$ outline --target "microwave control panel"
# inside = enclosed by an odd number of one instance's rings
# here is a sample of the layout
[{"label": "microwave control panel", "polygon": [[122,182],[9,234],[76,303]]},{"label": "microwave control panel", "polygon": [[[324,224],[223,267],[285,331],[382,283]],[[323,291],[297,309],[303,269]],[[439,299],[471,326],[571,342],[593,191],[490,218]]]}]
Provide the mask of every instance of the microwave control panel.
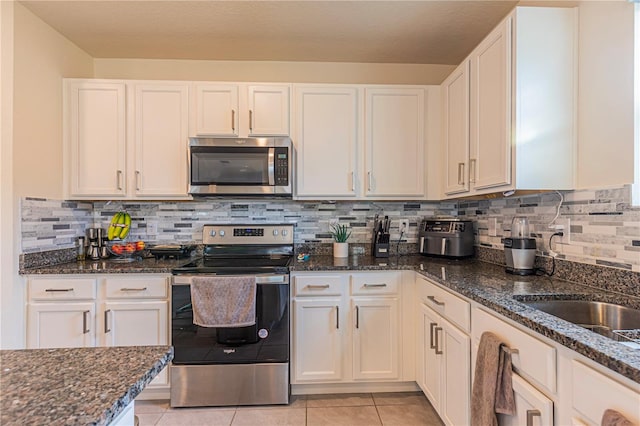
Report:
[{"label": "microwave control panel", "polygon": [[288,148],[284,147],[276,147],[274,152],[275,158],[275,168],[274,172],[275,178],[275,185],[280,186],[285,186],[289,185],[289,161]]}]

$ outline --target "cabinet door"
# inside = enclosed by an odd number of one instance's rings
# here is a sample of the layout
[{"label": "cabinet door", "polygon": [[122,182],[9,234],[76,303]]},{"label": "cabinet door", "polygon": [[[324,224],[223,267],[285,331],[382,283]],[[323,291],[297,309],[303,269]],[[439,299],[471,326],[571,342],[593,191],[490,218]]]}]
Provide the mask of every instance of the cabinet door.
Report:
[{"label": "cabinet door", "polygon": [[27,311],[28,318],[27,329],[27,345],[28,349],[90,347],[95,346],[95,303],[91,302],[77,303],[73,302],[65,303],[34,303],[28,304]]},{"label": "cabinet door", "polygon": [[290,107],[289,94],[290,90],[288,85],[275,86],[257,85],[248,87],[249,127],[249,136],[289,136]]},{"label": "cabinet door", "polygon": [[480,189],[511,184],[511,17],[494,30],[474,51],[471,57],[471,74],[470,141],[469,180],[473,188]]},{"label": "cabinet door", "polygon": [[516,408],[516,414],[512,416],[498,414],[498,425],[505,426],[529,425],[533,426],[553,425],[553,402],[523,379],[518,375],[514,373],[512,382]]},{"label": "cabinet door", "polygon": [[461,425],[470,424],[470,396],[471,382],[470,359],[470,337],[458,329],[446,320],[441,319],[438,326],[435,330],[436,349],[441,352],[443,378],[441,416],[446,424],[455,425]]},{"label": "cabinet door", "polygon": [[[169,301],[138,301],[136,302],[105,302],[102,310],[103,322],[101,346],[132,346],[165,345],[169,344],[168,319]],[[166,367],[149,385],[164,386],[168,385],[168,370]]]},{"label": "cabinet door", "polygon": [[65,123],[68,127],[65,131],[65,186],[71,197],[123,197],[126,192],[126,135],[125,84],[116,82],[112,83],[102,83],[86,81],[71,81],[67,83],[65,114]]},{"label": "cabinet door", "polygon": [[398,354],[400,342],[399,336],[400,328],[398,313],[398,298],[381,298],[353,298],[351,304],[351,312],[353,316],[353,373],[354,379],[399,379],[399,358]]},{"label": "cabinet door", "polygon": [[320,300],[306,300],[294,299],[293,336],[292,340],[293,348],[292,360],[294,365],[292,383],[340,381],[343,377],[342,360],[344,356],[343,330],[346,325],[344,315],[341,311],[341,299],[337,298]]},{"label": "cabinet door", "polygon": [[296,135],[295,139],[297,151],[297,196],[309,196],[356,197],[357,152],[359,112],[358,107],[357,88],[301,87],[295,90],[296,108]]},{"label": "cabinet door", "polygon": [[207,84],[195,86],[195,114],[196,118],[195,127],[195,134],[199,136],[237,136],[239,125],[238,86],[234,85]]},{"label": "cabinet door", "polygon": [[425,196],[425,161],[424,138],[425,102],[425,90],[418,88],[403,88],[383,89],[365,89],[365,110],[366,114],[365,123],[365,195],[369,197],[411,197],[420,198]]},{"label": "cabinet door", "polygon": [[465,60],[442,84],[443,114],[443,135],[445,150],[445,161],[444,192],[448,195],[455,194],[469,191],[468,179],[469,137],[469,61]]},{"label": "cabinet door", "polygon": [[135,86],[135,173],[134,180],[136,197],[187,197],[187,177],[188,99],[188,85],[164,85],[146,84]]},{"label": "cabinet door", "polygon": [[440,413],[441,401],[441,357],[436,353],[435,336],[436,329],[440,317],[423,303],[419,303],[419,328],[421,332],[419,352],[421,356],[418,360],[419,364],[418,370],[420,374],[418,382],[427,397],[435,409]]}]

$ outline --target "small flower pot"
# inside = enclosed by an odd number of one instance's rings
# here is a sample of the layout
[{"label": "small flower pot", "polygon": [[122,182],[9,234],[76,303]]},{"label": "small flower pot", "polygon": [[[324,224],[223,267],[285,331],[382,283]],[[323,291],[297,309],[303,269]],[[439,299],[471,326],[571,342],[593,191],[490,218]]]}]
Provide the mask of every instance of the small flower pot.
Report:
[{"label": "small flower pot", "polygon": [[334,242],[333,245],[333,256],[339,258],[345,258],[349,256],[349,243],[347,242],[340,243],[338,242]]}]

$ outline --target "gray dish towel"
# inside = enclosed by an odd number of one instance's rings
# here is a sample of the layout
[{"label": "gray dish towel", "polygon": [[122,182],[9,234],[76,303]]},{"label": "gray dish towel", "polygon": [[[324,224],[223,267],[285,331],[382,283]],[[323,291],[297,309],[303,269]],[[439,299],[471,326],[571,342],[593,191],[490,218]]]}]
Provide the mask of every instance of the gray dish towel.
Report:
[{"label": "gray dish towel", "polygon": [[476,360],[475,371],[471,402],[471,425],[476,426],[489,426],[498,424],[496,413],[511,415],[515,414],[516,409],[512,383],[512,371],[511,356],[506,347],[494,333],[484,332],[481,337]]},{"label": "gray dish towel", "polygon": [[601,426],[634,426],[632,422],[627,419],[627,418],[617,411],[611,409],[607,409],[603,414],[601,422]]},{"label": "gray dish towel", "polygon": [[193,310],[193,323],[203,327],[243,327],[255,324],[256,298],[256,281],[254,276],[203,276],[193,278],[191,284],[191,298]]}]

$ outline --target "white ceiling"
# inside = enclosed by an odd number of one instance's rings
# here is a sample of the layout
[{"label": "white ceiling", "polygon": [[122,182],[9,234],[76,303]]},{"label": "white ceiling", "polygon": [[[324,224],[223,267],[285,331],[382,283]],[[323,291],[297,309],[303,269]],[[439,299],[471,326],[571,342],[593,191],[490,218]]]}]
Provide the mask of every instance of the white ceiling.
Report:
[{"label": "white ceiling", "polygon": [[478,0],[366,1],[154,1],[147,0],[107,1],[80,0],[76,1],[41,1],[21,0],[23,5],[95,58],[113,58],[298,61],[435,64],[457,65],[479,42],[518,2],[509,0],[487,1]]}]

